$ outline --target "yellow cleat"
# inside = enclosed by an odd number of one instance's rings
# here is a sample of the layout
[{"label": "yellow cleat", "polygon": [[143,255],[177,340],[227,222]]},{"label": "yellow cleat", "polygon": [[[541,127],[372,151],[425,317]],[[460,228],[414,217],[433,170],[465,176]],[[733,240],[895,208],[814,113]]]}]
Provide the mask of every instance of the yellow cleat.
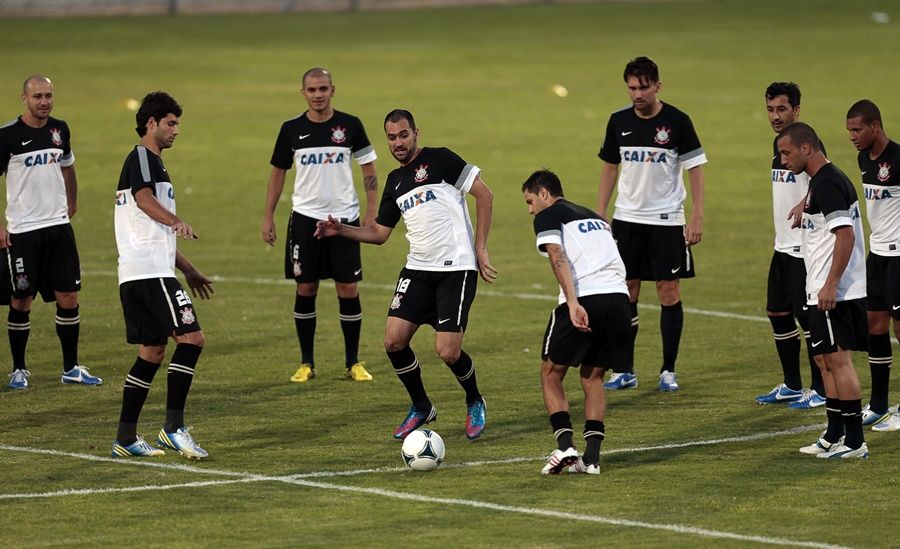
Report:
[{"label": "yellow cleat", "polygon": [[296,383],[304,383],[311,379],[316,377],[315,371],[309,363],[303,363],[291,377],[290,380]]},{"label": "yellow cleat", "polygon": [[346,370],[346,377],[355,381],[369,381],[373,380],[373,376],[365,369],[365,362],[358,362],[350,368]]}]

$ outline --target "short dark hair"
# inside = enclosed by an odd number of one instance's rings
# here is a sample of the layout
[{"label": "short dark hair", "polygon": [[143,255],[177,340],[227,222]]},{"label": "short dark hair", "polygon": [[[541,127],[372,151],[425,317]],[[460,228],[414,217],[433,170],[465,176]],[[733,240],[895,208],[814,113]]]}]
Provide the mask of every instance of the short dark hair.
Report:
[{"label": "short dark hair", "polygon": [[536,195],[542,187],[547,190],[552,197],[564,197],[562,186],[559,177],[553,172],[547,169],[541,169],[531,174],[522,186],[522,192],[528,192]]},{"label": "short dark hair", "polygon": [[790,82],[772,82],[766,89],[765,94],[766,100],[772,100],[779,96],[784,95],[787,97],[788,101],[792,108],[796,108],[800,105],[801,97],[801,92],[799,87],[796,83]]},{"label": "short dark hair", "polygon": [[629,61],[626,65],[623,78],[626,83],[631,76],[637,77],[640,82],[645,82],[654,83],[659,82],[659,72],[657,64],[649,58],[644,56],[640,56]]},{"label": "short dark hair", "polygon": [[847,119],[861,117],[864,123],[870,125],[875,121],[879,122],[879,125],[883,126],[880,110],[875,103],[867,99],[862,99],[853,104],[848,111],[847,115]]},{"label": "short dark hair", "polygon": [[389,122],[396,123],[403,119],[407,120],[411,129],[416,131],[416,124],[413,115],[410,111],[403,109],[394,109],[387,114],[384,120],[384,126]]},{"label": "short dark hair", "polygon": [[182,116],[182,109],[172,96],[165,92],[161,91],[156,91],[148,94],[144,97],[138,110],[136,116],[136,131],[141,138],[147,134],[147,123],[152,118],[158,122],[169,114],[173,114],[177,117]]},{"label": "short dark hair", "polygon": [[52,84],[51,80],[47,77],[43,75],[39,74],[34,74],[25,79],[23,83],[23,95],[27,93],[27,87],[30,82],[35,81],[43,81],[47,83],[51,83]]},{"label": "short dark hair", "polygon": [[323,68],[319,67],[315,67],[306,71],[303,75],[301,81],[301,85],[305,87],[305,80],[310,76],[324,76],[328,78],[329,82],[333,84],[331,75],[329,71]]},{"label": "short dark hair", "polygon": [[793,146],[799,147],[804,144],[809,144],[814,151],[822,151],[821,143],[814,129],[806,123],[800,122],[796,122],[779,132],[778,140],[788,136]]}]

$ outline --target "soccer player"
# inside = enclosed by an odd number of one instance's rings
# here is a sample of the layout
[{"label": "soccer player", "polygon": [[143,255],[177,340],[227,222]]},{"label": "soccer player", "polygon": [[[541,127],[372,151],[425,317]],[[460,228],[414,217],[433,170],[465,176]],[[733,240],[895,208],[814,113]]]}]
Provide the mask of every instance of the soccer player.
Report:
[{"label": "soccer player", "polygon": [[102,379],[89,373],[88,369],[78,363],[80,320],[78,295],[81,285],[80,263],[73,230],[70,221],[77,211],[77,181],[69,127],[64,121],[51,117],[54,99],[54,89],[49,77],[34,75],[24,80],[22,96],[26,112],[0,129],[0,175],[6,173],[7,198],[6,227],[0,222],[0,246],[7,271],[3,276],[5,283],[0,296],[0,302],[10,305],[8,316],[8,331],[12,361],[12,371],[8,385],[12,389],[27,389],[30,375],[25,358],[30,331],[30,308],[38,292],[45,302],[56,301],[56,329],[62,350],[63,371],[61,381],[66,384],[101,385]]},{"label": "soccer player", "polygon": [[862,176],[867,215],[870,228],[869,253],[866,263],[867,284],[868,351],[872,384],[870,402],[863,410],[863,426],[872,425],[872,429],[878,431],[900,430],[900,413],[891,413],[888,400],[892,351],[889,330],[892,317],[895,336],[900,340],[900,146],[885,134],[879,108],[871,100],[860,100],[852,105],[847,114],[847,127],[851,140],[858,151],[858,163]]},{"label": "soccer player", "polygon": [[197,239],[191,226],[176,216],[175,193],[171,177],[161,159],[162,150],[172,147],[179,132],[181,106],[166,92],[153,92],[144,97],[136,116],[136,129],[141,141],[125,159],[116,193],[115,230],[119,256],[119,286],[128,343],[138,345],[138,356],[125,380],[118,433],[112,448],[112,456],[158,456],[165,452],[149,445],[136,431],[138,419],[156,373],[165,357],[167,340],[171,336],[177,344],[167,370],[167,407],[165,424],[158,434],[157,445],[174,450],[189,458],[200,459],[208,457],[208,453],[195,442],[184,423],[184,408],[197,363],[205,342],[192,301],[175,276],[174,268],[181,270],[194,295],[207,300],[213,292],[212,282],[192,265],[176,248],[176,238]]},{"label": "soccer player", "polygon": [[[634,371],[634,342],[638,329],[638,303],[641,281],[654,280],[661,307],[662,363],[660,370],[658,388],[662,391],[678,391],[675,368],[683,325],[683,315],[679,279],[695,277],[691,247],[701,241],[704,199],[704,178],[702,165],[708,161],[688,115],[657,98],[661,85],[657,64],[647,57],[637,57],[625,66],[624,79],[633,105],[611,114],[599,156],[604,162],[600,178],[598,212],[605,218],[614,186],[618,188],[612,225],[619,251],[624,262],[631,306],[631,342],[627,367],[615,370],[605,388],[615,390],[637,387],[637,378]],[[691,188],[692,210],[689,222],[685,226],[683,170],[687,170]]]},{"label": "soccer player", "polygon": [[[551,314],[542,347],[541,381],[544,401],[558,445],[542,470],[542,474],[560,474],[568,465],[571,472],[599,474],[600,447],[605,434],[606,397],[603,382],[605,372],[609,367],[626,365],[631,318],[624,267],[607,221],[589,209],[572,203],[565,199],[559,178],[553,172],[542,170],[534,173],[522,184],[522,191],[530,214],[534,215],[534,228],[538,252],[550,260],[550,266],[560,286],[559,305]],[[578,367],[585,398],[585,419],[583,435],[587,447],[580,461],[573,443],[573,430],[563,381],[569,368]]]},{"label": "soccer player", "polygon": [[[405,267],[401,270],[386,322],[384,344],[393,368],[409,394],[412,404],[406,417],[393,432],[393,438],[401,440],[417,428],[436,419],[437,413],[422,384],[420,364],[409,344],[420,325],[429,324],[435,329],[435,351],[454,374],[465,392],[467,406],[466,435],[469,440],[479,438],[485,427],[485,403],[477,385],[476,372],[472,358],[461,348],[470,308],[475,296],[478,273],[489,284],[495,280],[498,271],[491,265],[486,245],[491,221],[493,194],[480,177],[480,168],[467,162],[449,149],[418,146],[418,132],[412,112],[396,108],[385,117],[384,128],[391,153],[401,165],[387,176],[376,222],[360,227],[344,223],[332,215],[319,224],[316,234],[320,239],[340,235],[361,242],[381,244],[388,239],[400,218],[404,218],[410,249]],[[466,192],[475,198],[477,230],[473,231],[466,202]]]},{"label": "soccer player", "polygon": [[817,361],[824,365],[822,372],[826,395],[827,429],[817,441],[800,449],[802,453],[816,455],[821,458],[866,458],[869,454],[863,436],[860,383],[851,361],[851,350],[866,350],[866,279],[862,223],[856,191],[847,176],[825,157],[817,134],[810,126],[798,121],[781,131],[776,143],[781,162],[796,175],[805,171],[810,176],[809,189],[800,216],[796,207],[791,213],[793,225],[802,227],[802,246],[807,275],[806,291],[812,347]]},{"label": "soccer player", "polygon": [[354,185],[350,161],[354,158],[361,168],[367,204],[365,226],[374,223],[377,196],[376,155],[359,118],[334,109],[330,103],[335,92],[330,72],[321,68],[312,68],[302,76],[302,93],[310,107],[299,116],[283,123],[277,138],[271,160],[272,168],[268,186],[262,232],[263,240],[272,246],[276,240],[274,212],[284,186],[286,171],[296,163],[296,173],[292,196],[292,209],[287,230],[285,260],[285,278],[296,280],[297,286],[294,308],[294,317],[301,353],[301,364],[290,379],[301,384],[315,377],[314,341],[317,323],[316,300],[320,279],[334,279],[339,304],[339,319],[344,338],[346,377],[356,381],[372,381],[372,377],[358,357],[362,312],[357,283],[363,278],[359,243],[339,236],[320,240],[313,237],[317,222],[332,214],[345,224],[359,226],[359,202]]},{"label": "soccer player", "polygon": [[[803,256],[800,230],[792,227],[788,216],[792,208],[805,198],[808,188],[809,176],[805,173],[794,174],[782,164],[774,141],[771,177],[773,198],[773,214],[775,231],[774,250],[769,269],[767,289],[767,314],[773,329],[776,350],[780,360],[784,379],[770,391],[755,398],[761,404],[787,403],[789,407],[807,409],[825,404],[822,376],[810,347],[808,318],[805,292],[806,272]],[[779,133],[799,118],[801,91],[794,82],[772,82],[765,91],[768,118],[773,131]],[[800,338],[795,319],[803,331],[812,380],[809,390],[803,391],[800,369]]]}]

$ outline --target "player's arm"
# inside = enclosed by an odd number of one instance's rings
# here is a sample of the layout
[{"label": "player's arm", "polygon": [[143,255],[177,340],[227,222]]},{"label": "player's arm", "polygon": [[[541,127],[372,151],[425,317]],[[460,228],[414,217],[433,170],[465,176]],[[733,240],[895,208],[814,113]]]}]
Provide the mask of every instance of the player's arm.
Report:
[{"label": "player's arm", "polygon": [[273,166],[269,179],[266,197],[263,223],[261,232],[263,240],[269,245],[273,245],[277,238],[274,217],[274,213],[279,199],[283,190],[285,181],[286,171],[287,170]]},{"label": "player's arm", "polygon": [[818,309],[826,311],[834,309],[836,305],[837,286],[849,262],[853,249],[855,237],[853,226],[845,225],[836,228],[832,231],[835,237],[835,242],[831,266],[823,286],[818,295]]},{"label": "player's arm", "polygon": [[475,234],[475,248],[479,271],[482,279],[492,284],[497,277],[497,270],[491,265],[487,247],[487,241],[492,219],[493,194],[480,177],[476,176],[468,193],[475,198],[477,226]]},{"label": "player's arm", "polygon": [[360,166],[363,177],[363,183],[366,199],[366,212],[363,225],[374,225],[376,216],[378,209],[378,194],[377,196],[378,184],[377,176],[374,161]]},{"label": "player's arm", "polygon": [[317,222],[317,226],[314,236],[317,238],[322,238],[336,236],[341,236],[361,242],[379,245],[387,241],[393,229],[374,222],[370,225],[357,227],[344,224],[330,215],[327,220]]},{"label": "player's arm", "polygon": [[704,174],[702,166],[696,166],[688,169],[688,174],[690,182],[692,207],[691,218],[686,227],[685,238],[687,245],[694,245],[700,243],[702,238],[702,228],[704,212],[704,203],[705,181]]},{"label": "player's arm", "polygon": [[590,332],[588,317],[585,310],[578,301],[576,293],[569,260],[565,251],[560,244],[551,243],[544,245],[544,249],[548,255],[552,270],[565,296],[572,324],[580,331]]},{"label": "player's arm", "polygon": [[213,281],[204,275],[192,265],[190,261],[178,251],[176,250],[175,266],[184,274],[186,281],[194,296],[198,296],[202,299],[209,299],[214,292],[211,285]]},{"label": "player's arm", "polygon": [[143,187],[134,193],[135,202],[139,209],[155,221],[170,227],[180,237],[187,239],[197,239],[198,237],[190,226],[164,207],[155,197],[150,187]]},{"label": "player's arm", "polygon": [[788,220],[791,220],[791,227],[792,229],[800,227],[802,220],[802,216],[808,194],[808,191],[806,196],[797,204],[791,208],[787,217]]},{"label": "player's arm", "polygon": [[74,164],[60,168],[63,176],[67,201],[68,217],[71,219],[75,214],[77,210],[77,179]]},{"label": "player's arm", "polygon": [[605,219],[610,219],[607,215],[608,206],[615,186],[618,175],[619,165],[605,162],[601,171],[600,180],[597,212]]}]

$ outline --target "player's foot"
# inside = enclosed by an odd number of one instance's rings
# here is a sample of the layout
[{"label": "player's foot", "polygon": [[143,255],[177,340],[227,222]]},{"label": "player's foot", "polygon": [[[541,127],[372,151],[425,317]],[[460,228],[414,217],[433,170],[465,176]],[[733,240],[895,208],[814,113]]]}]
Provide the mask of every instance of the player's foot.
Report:
[{"label": "player's foot", "polygon": [[606,390],[620,390],[632,388],[636,388],[638,384],[637,376],[633,373],[624,372],[626,373],[613,373],[609,380],[603,385]]},{"label": "player's foot", "polygon": [[665,370],[659,374],[659,383],[658,390],[665,392],[673,392],[679,390],[679,386],[676,380],[676,373]]},{"label": "player's foot", "polygon": [[365,368],[365,362],[358,362],[346,370],[346,377],[354,381],[371,381],[373,377]]},{"label": "player's foot", "polygon": [[165,454],[163,450],[155,448],[149,445],[142,437],[138,436],[136,442],[129,445],[123,445],[117,441],[114,441],[112,449],[112,457],[154,457],[161,456]]},{"label": "player's foot", "polygon": [[869,454],[867,444],[864,442],[858,449],[852,449],[843,444],[837,445],[827,452],[821,453],[816,456],[817,458],[830,459],[838,458],[843,459],[849,459],[853,458],[866,459]]},{"label": "player's foot", "polygon": [[168,433],[162,428],[158,434],[157,445],[177,451],[182,455],[190,459],[202,459],[206,458],[210,455],[195,442],[189,432],[191,427],[182,427],[173,432]]},{"label": "player's foot", "polygon": [[413,406],[411,406],[406,417],[403,421],[393,432],[393,438],[399,440],[403,440],[413,431],[424,425],[433,421],[437,418],[437,414],[436,410],[432,405],[428,411],[419,411]]},{"label": "player's foot", "polygon": [[579,474],[600,475],[600,469],[599,464],[585,464],[580,457],[575,463],[571,465],[566,469],[568,473],[575,474]]},{"label": "player's foot", "polygon": [[887,432],[900,430],[900,405],[898,409],[894,412],[886,419],[877,424],[872,427],[872,431]]},{"label": "player's foot", "polygon": [[788,388],[784,383],[781,383],[765,394],[757,396],[755,400],[760,404],[765,404],[788,403],[800,400],[805,396],[803,390],[796,390]]},{"label": "player's foot", "polygon": [[18,390],[26,389],[29,386],[27,378],[31,375],[29,370],[25,369],[15,369],[9,376],[10,380],[8,384],[9,389]]},{"label": "player's foot", "polygon": [[794,409],[809,409],[825,405],[826,401],[824,397],[820,396],[818,392],[811,389],[809,389],[804,392],[804,396],[798,400],[789,403],[787,407]]},{"label": "player's foot", "polygon": [[882,412],[876,412],[871,409],[870,404],[867,404],[862,411],[862,425],[865,426],[875,425],[887,419],[892,413],[889,408]]},{"label": "player's foot", "polygon": [[88,368],[80,365],[77,365],[62,374],[61,382],[65,384],[80,384],[93,386],[102,384],[102,379],[96,376],[89,374]]},{"label": "player's foot", "polygon": [[833,443],[829,442],[825,439],[820,437],[816,442],[810,445],[802,447],[798,450],[802,453],[810,455],[816,455],[826,453],[838,447],[843,445],[844,437],[841,437],[837,442]]},{"label": "player's foot", "polygon": [[579,459],[577,450],[573,447],[570,447],[564,451],[556,449],[552,452],[547,462],[543,467],[541,471],[541,475],[557,475],[571,465],[575,464]]},{"label": "player's foot", "polygon": [[474,440],[481,436],[485,427],[485,422],[486,404],[483,398],[467,406],[467,415],[465,428],[467,440]]},{"label": "player's foot", "polygon": [[311,379],[316,377],[315,371],[309,363],[303,363],[291,377],[290,380],[296,383],[304,383]]}]

